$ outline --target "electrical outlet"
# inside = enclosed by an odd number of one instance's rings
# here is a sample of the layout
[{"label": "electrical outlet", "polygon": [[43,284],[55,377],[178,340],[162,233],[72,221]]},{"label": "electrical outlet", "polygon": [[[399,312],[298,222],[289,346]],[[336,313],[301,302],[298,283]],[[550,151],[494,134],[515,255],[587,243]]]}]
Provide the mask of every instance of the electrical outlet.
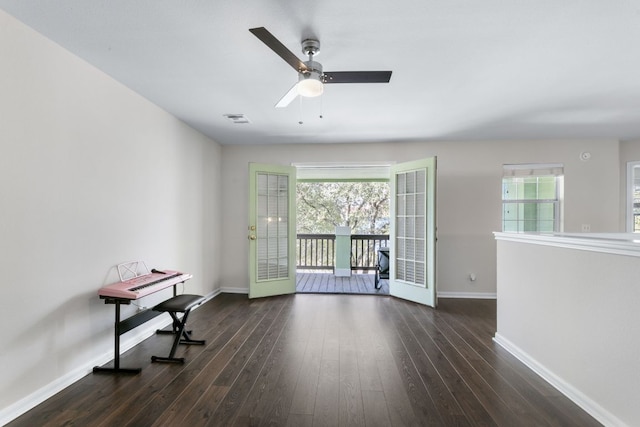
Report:
[{"label": "electrical outlet", "polygon": [[590,232],[591,230],[590,224],[582,224],[581,229],[582,232]]}]

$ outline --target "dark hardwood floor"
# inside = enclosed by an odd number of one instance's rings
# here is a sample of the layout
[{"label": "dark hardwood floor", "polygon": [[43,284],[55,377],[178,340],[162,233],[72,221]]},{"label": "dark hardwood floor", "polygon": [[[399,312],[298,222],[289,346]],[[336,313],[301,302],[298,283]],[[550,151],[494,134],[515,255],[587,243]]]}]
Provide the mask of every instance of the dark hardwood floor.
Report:
[{"label": "dark hardwood floor", "polygon": [[188,358],[184,365],[150,364],[150,356],[168,354],[172,336],[153,336],[123,355],[122,366],[143,366],[139,375],[90,374],[12,422],[8,426],[252,426],[262,425],[285,426],[528,426],[597,426],[596,421],[492,341],[495,330],[496,301],[441,299],[437,311],[388,296],[348,295],[294,295],[252,300],[243,295],[222,294],[192,313],[189,324],[195,338],[208,340],[206,346],[180,346],[177,355]]}]

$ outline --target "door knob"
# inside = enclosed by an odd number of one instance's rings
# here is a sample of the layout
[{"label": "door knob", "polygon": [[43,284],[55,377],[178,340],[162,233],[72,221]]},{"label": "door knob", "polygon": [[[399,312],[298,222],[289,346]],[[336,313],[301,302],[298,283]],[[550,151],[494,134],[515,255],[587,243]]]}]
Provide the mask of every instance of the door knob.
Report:
[{"label": "door knob", "polygon": [[250,235],[247,237],[251,240],[256,240],[256,236],[254,235]]}]

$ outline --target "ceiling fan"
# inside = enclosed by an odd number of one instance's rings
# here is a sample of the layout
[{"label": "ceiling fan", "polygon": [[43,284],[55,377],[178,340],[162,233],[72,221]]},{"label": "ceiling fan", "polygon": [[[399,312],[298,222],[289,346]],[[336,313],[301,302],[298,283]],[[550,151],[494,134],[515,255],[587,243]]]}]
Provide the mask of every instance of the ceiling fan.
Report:
[{"label": "ceiling fan", "polygon": [[348,71],[324,72],[321,64],[313,60],[314,55],[318,54],[320,47],[319,41],[315,39],[306,39],[302,41],[302,52],[308,56],[308,61],[302,61],[264,27],[248,29],[253,34],[296,70],[299,78],[297,83],[284,95],[276,105],[276,108],[286,107],[289,103],[299,95],[306,97],[314,97],[322,94],[324,84],[345,83],[389,83],[393,71]]}]

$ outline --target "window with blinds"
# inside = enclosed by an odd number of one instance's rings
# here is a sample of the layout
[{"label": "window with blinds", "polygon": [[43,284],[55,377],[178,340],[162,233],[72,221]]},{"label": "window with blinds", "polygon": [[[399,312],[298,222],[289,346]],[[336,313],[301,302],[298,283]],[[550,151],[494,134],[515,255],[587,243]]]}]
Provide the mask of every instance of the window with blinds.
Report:
[{"label": "window with blinds", "polygon": [[396,254],[395,261],[396,265],[395,274],[395,279],[417,285],[426,286],[425,246],[426,242],[426,169],[400,173],[396,174],[396,233],[395,242]]},{"label": "window with blinds", "polygon": [[508,232],[554,232],[561,231],[563,179],[563,166],[559,164],[547,164],[543,165],[528,164],[524,165],[504,165],[502,185],[502,230]]},{"label": "window with blinds", "polygon": [[640,232],[640,162],[629,162],[627,165],[627,219],[628,223],[627,230],[636,233]]},{"label": "window with blinds", "polygon": [[257,280],[265,280],[287,278],[289,273],[288,256],[288,206],[289,198],[288,177],[283,175],[259,173],[257,177],[257,224],[256,228],[257,246]]}]

